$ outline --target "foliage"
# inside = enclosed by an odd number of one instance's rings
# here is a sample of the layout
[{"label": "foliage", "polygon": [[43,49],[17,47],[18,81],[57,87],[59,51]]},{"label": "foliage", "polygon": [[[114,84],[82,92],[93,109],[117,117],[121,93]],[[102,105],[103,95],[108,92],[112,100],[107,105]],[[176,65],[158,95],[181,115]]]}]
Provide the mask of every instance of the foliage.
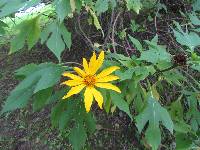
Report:
[{"label": "foliage", "polygon": [[159,122],[163,122],[162,123],[173,135],[173,123],[171,119],[169,114],[165,108],[161,107],[157,100],[150,96],[148,99],[148,103],[146,107],[143,112],[136,117],[136,122],[139,132],[141,132],[147,122],[150,122],[146,131],[145,138],[146,138],[148,143],[152,146],[153,147],[151,148],[156,150],[161,142],[161,133],[159,129]]},{"label": "foliage", "polygon": [[[200,55],[199,51],[200,43],[200,16],[199,12],[200,0],[194,0],[192,4],[192,10],[189,12],[180,12],[184,18],[183,22],[175,20],[170,25],[169,33],[174,43],[176,41],[176,48],[172,49],[160,42],[161,38],[156,25],[156,20],[162,14],[158,14],[163,10],[167,13],[167,6],[159,1],[139,0],[129,0],[123,1],[109,0],[99,0],[95,1],[89,0],[59,0],[49,1],[48,4],[36,13],[27,16],[17,17],[16,13],[20,11],[25,11],[32,7],[40,3],[40,0],[13,0],[11,3],[6,0],[0,0],[0,37],[9,37],[10,48],[9,55],[19,52],[23,49],[32,50],[38,43],[46,45],[47,47],[55,56],[57,63],[49,62],[38,64],[28,64],[15,71],[15,77],[21,81],[10,94],[2,106],[1,115],[14,110],[25,107],[31,103],[34,111],[39,111],[47,106],[51,108],[51,123],[54,128],[58,128],[61,133],[66,132],[68,133],[69,142],[75,150],[82,149],[87,141],[89,135],[95,132],[96,126],[96,121],[94,115],[90,109],[92,101],[88,110],[84,109],[87,101],[82,98],[93,101],[93,95],[102,109],[102,105],[99,101],[103,99],[103,108],[107,113],[121,111],[125,112],[130,120],[131,124],[135,124],[139,134],[144,135],[139,140],[143,141],[145,147],[155,150],[161,148],[165,135],[170,136],[174,138],[176,143],[176,149],[185,149],[198,148],[200,120],[199,106],[200,92],[200,85],[199,78],[195,76],[200,70]],[[76,27],[72,29],[70,22],[75,22],[90,48],[98,53],[104,49],[106,57],[104,62],[98,58],[93,54],[89,62],[83,59],[83,70],[73,68],[79,76],[72,74],[65,74],[73,71],[70,65],[72,63],[77,65],[77,62],[64,62],[63,57],[64,51],[69,52],[76,43],[75,29],[77,33]],[[74,86],[67,84],[73,88],[81,82],[87,82],[87,88],[90,89],[91,84],[96,77],[95,73],[103,68],[106,75],[100,78],[101,82],[105,82],[112,81],[119,78],[115,83],[120,89],[109,83],[105,84],[103,89],[99,89],[100,96],[86,92],[86,94],[79,93],[81,90],[70,95],[78,94],[65,100],[62,99],[65,94],[70,91],[68,87],[61,87],[60,83],[63,75],[72,79]],[[147,39],[140,39],[137,35],[138,32],[145,32],[146,28],[138,21],[133,19],[128,22],[127,28],[123,27],[118,31],[117,25],[117,20],[123,12],[136,16],[143,12],[151,12],[146,20],[152,21],[152,15],[155,16],[154,20],[156,33]],[[98,44],[99,40],[91,41],[81,27],[82,22],[88,30],[93,25],[93,30],[105,39],[104,44]],[[105,24],[106,16],[111,16],[111,22],[108,29],[105,28]],[[86,15],[87,19],[80,20],[81,16]],[[115,75],[106,76],[116,70]],[[85,80],[88,75],[91,75],[89,80]],[[120,47],[119,43],[126,45]],[[114,89],[114,92],[107,89]],[[91,86],[97,86],[95,83]],[[94,69],[96,72],[91,73]],[[108,35],[104,34],[108,31]],[[99,65],[103,65],[101,69]]]}]

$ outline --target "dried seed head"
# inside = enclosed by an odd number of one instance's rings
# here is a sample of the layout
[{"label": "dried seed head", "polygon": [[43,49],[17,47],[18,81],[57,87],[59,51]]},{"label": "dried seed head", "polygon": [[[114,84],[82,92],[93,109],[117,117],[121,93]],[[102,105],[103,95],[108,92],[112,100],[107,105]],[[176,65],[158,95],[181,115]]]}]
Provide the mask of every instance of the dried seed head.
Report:
[{"label": "dried seed head", "polygon": [[175,65],[182,66],[187,64],[187,56],[185,54],[181,53],[176,53],[178,54],[174,55],[173,60],[173,62]]}]

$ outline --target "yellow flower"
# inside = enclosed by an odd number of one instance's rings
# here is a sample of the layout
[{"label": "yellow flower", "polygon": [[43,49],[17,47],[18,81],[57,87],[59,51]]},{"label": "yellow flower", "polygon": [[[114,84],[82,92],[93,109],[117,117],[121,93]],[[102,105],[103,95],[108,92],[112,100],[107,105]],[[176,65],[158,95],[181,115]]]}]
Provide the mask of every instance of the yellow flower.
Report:
[{"label": "yellow flower", "polygon": [[68,92],[63,98],[64,99],[65,99],[71,96],[80,92],[85,88],[84,96],[84,100],[86,111],[89,112],[93,101],[93,97],[97,102],[100,108],[102,109],[103,99],[103,97],[101,93],[97,90],[94,88],[96,87],[114,90],[115,91],[121,93],[120,89],[116,86],[112,84],[106,82],[113,81],[119,79],[119,77],[114,75],[109,75],[113,72],[119,69],[119,67],[117,66],[113,66],[106,69],[102,71],[98,74],[96,74],[98,70],[102,65],[104,60],[104,51],[102,51],[99,55],[98,60],[94,51],[93,56],[92,56],[89,63],[87,61],[84,57],[83,60],[83,70],[77,67],[74,67],[74,71],[79,75],[72,74],[67,72],[63,73],[63,76],[71,78],[68,80],[60,84],[63,84],[71,87],[71,88]]}]

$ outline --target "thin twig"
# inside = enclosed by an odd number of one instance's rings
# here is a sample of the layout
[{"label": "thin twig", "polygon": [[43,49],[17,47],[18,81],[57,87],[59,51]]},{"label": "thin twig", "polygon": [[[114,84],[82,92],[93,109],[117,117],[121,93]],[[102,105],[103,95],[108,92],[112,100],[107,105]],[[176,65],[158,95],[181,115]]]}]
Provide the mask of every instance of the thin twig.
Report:
[{"label": "thin twig", "polygon": [[132,50],[132,49],[128,40],[126,36],[125,39],[128,46],[128,48],[126,48],[126,52],[129,57],[131,57],[128,51],[129,50],[133,51]]},{"label": "thin twig", "polygon": [[182,69],[181,71],[187,75],[191,80],[193,80],[196,85],[198,85],[199,89],[200,87],[200,83],[193,77],[187,72]]},{"label": "thin twig", "polygon": [[1,59],[0,58],[0,63],[1,63],[7,59],[9,58],[9,56],[13,55],[11,54],[9,55],[7,55]]},{"label": "thin twig", "polygon": [[43,16],[53,19],[56,19],[56,17],[42,13]]},{"label": "thin twig", "polygon": [[119,12],[116,17],[113,24],[112,31],[112,43],[114,52],[116,53],[115,44],[114,35],[115,37],[115,27],[118,19],[121,13],[122,12]]},{"label": "thin twig", "polygon": [[14,24],[15,26],[16,24],[15,19],[14,21],[12,17],[9,17],[9,18]]},{"label": "thin twig", "polygon": [[108,32],[106,37],[104,41],[103,48],[104,49],[107,47],[105,45],[107,44],[110,34],[112,30],[112,25],[114,18],[114,11],[115,13],[114,9],[114,7],[112,10],[110,22],[108,28]]},{"label": "thin twig", "polygon": [[157,27],[157,17],[159,10],[160,9],[158,9],[154,18],[154,24],[156,32],[156,35],[158,30]]},{"label": "thin twig", "polygon": [[162,70],[158,70],[152,75],[157,77],[164,72],[166,72],[174,69],[178,66],[176,65],[174,65],[170,67]]},{"label": "thin twig", "polygon": [[[116,42],[115,41],[115,45],[120,47],[123,48],[124,48],[124,46]],[[111,39],[113,38],[109,37],[110,40],[113,40]]]},{"label": "thin twig", "polygon": [[186,54],[185,50],[175,42],[174,41],[173,36],[172,38],[171,34],[168,34],[169,38],[170,36],[171,41],[175,47],[179,48],[179,50],[183,52],[185,54]]},{"label": "thin twig", "polygon": [[87,36],[86,34],[82,29],[80,22],[80,14],[78,17],[78,25],[79,29],[84,37],[88,42],[89,44],[92,48],[93,50],[94,48],[94,46],[92,42]]},{"label": "thin twig", "polygon": [[82,64],[75,62],[66,62],[62,63],[62,65],[75,64],[81,66],[82,66]]}]

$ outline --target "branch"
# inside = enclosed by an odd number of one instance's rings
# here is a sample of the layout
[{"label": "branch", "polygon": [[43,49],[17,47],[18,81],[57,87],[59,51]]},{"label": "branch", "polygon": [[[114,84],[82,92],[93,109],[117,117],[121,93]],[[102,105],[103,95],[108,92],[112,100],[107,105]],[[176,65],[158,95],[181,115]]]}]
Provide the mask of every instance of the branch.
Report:
[{"label": "branch", "polygon": [[170,71],[171,70],[177,67],[177,65],[174,65],[170,67],[162,70],[158,70],[152,75],[154,76],[155,75],[157,77],[164,72]]},{"label": "branch", "polygon": [[108,32],[106,37],[104,41],[103,48],[104,49],[106,48],[105,44],[106,45],[109,38],[110,32],[111,34],[112,25],[114,18],[114,12],[115,12],[113,7],[112,11],[111,18],[108,28]]},{"label": "branch", "polygon": [[114,52],[116,53],[115,44],[114,38],[115,34],[115,27],[118,19],[121,13],[122,12],[119,12],[116,17],[113,24],[112,31],[112,43]]},{"label": "branch", "polygon": [[94,48],[92,41],[88,38],[86,34],[82,29],[80,22],[80,14],[78,17],[78,25],[79,29],[84,37],[88,42],[89,44],[92,48],[93,50]]}]

